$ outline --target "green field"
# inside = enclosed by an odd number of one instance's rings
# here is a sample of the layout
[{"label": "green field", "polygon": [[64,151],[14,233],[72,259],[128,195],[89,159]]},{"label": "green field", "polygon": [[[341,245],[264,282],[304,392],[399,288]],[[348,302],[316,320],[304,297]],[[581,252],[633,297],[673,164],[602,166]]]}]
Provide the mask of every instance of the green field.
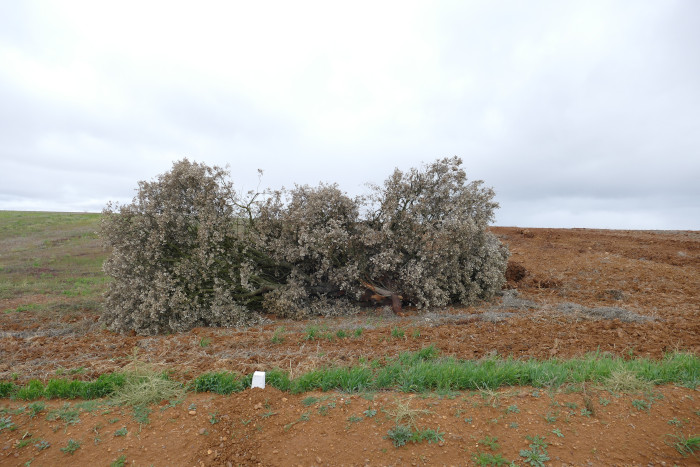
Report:
[{"label": "green field", "polygon": [[108,252],[103,248],[97,233],[101,214],[0,211],[0,313],[30,313],[47,316],[93,313],[99,313],[102,293],[105,289],[107,279],[101,269]]}]

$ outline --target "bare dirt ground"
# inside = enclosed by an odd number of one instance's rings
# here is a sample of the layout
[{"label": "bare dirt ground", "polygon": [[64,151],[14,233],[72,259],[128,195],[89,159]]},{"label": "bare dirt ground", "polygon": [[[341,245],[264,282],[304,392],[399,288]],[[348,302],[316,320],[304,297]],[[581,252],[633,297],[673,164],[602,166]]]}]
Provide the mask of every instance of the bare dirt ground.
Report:
[{"label": "bare dirt ground", "polygon": [[[348,365],[435,345],[442,354],[468,360],[494,355],[524,359],[570,358],[598,350],[627,358],[642,357],[660,358],[675,349],[700,354],[700,232],[684,232],[493,228],[512,251],[508,287],[496,302],[473,307],[424,312],[408,309],[404,316],[396,316],[388,309],[369,309],[356,316],[299,322],[270,320],[269,324],[244,330],[199,328],[185,334],[149,337],[117,335],[100,329],[95,312],[71,312],[58,319],[30,313],[0,313],[0,380],[48,379],[59,374],[88,379],[124,367],[134,353],[157,368],[173,370],[176,378],[185,381],[206,371],[221,370],[243,372],[280,368],[294,376],[327,365]],[[154,407],[147,423],[141,423],[127,409],[107,406],[79,408],[81,422],[72,424],[61,419],[47,420],[46,413],[61,408],[66,401],[47,401],[44,413],[31,418],[25,401],[0,401],[14,428],[0,429],[0,465],[58,465],[106,465],[121,459],[132,465],[475,465],[499,465],[499,457],[525,466],[533,436],[545,437],[550,465],[698,465],[696,457],[684,457],[672,446],[680,437],[698,436],[700,424],[700,395],[696,389],[659,385],[652,395],[614,395],[589,385],[566,391],[516,387],[489,392],[425,395],[384,392],[369,394],[318,393],[293,395],[270,388],[249,390],[230,396],[191,393],[181,405]],[[387,436],[401,409],[413,408],[415,428],[433,429],[442,434],[434,443],[425,441],[396,448]],[[28,302],[25,296],[2,302],[2,309],[19,307]],[[60,450],[72,439],[81,443],[73,454]],[[39,438],[51,446],[41,450]]]}]

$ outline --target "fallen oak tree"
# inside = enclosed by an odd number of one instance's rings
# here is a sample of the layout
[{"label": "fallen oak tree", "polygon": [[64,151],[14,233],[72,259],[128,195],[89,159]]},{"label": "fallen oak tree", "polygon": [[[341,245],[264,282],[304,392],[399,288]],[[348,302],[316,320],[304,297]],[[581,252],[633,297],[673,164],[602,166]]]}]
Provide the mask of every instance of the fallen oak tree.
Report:
[{"label": "fallen oak tree", "polygon": [[487,229],[497,205],[493,200],[494,193],[479,181],[468,183],[459,158],[440,159],[422,168],[403,172],[397,169],[381,186],[373,186],[370,196],[351,199],[335,185],[297,186],[293,189],[250,193],[245,198],[235,192],[226,170],[183,160],[175,163],[172,170],[151,182],[140,182],[138,193],[131,204],[120,206],[109,204],[103,212],[101,235],[111,254],[103,266],[110,278],[102,320],[110,330],[148,334],[183,331],[199,326],[237,326],[257,322],[260,311],[293,318],[351,310],[363,300],[378,303],[390,303],[396,313],[404,302],[422,309],[456,303],[468,304],[492,298],[503,286],[508,250]]}]

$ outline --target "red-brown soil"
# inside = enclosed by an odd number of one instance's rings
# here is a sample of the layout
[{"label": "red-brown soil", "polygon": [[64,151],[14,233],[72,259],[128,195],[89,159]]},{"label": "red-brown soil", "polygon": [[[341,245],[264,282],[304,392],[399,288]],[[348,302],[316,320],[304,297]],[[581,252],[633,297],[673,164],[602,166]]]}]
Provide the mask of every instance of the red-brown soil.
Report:
[{"label": "red-brown soil", "polygon": [[[627,358],[643,356],[657,359],[675,349],[700,354],[700,232],[679,232],[493,228],[512,252],[507,294],[496,303],[430,312],[406,311],[405,316],[395,316],[390,309],[370,309],[357,316],[300,322],[278,321],[246,330],[200,328],[185,334],[149,337],[117,335],[100,329],[95,315],[73,313],[53,322],[28,312],[0,314],[0,380],[54,377],[58,371],[85,379],[124,367],[136,350],[140,359],[162,369],[171,369],[183,382],[209,370],[249,372],[278,367],[296,375],[327,364],[354,364],[361,358],[380,358],[434,344],[443,354],[469,360],[495,354],[520,358],[567,358],[598,350]],[[125,408],[106,408],[81,414],[81,422],[70,426],[46,420],[45,413],[31,419],[26,413],[11,415],[17,430],[0,430],[0,465],[21,465],[33,458],[32,465],[107,465],[122,455],[136,465],[473,465],[477,453],[501,454],[504,458],[525,466],[519,450],[528,449],[527,435],[546,436],[551,465],[696,465],[693,457],[684,458],[670,445],[677,440],[668,435],[697,436],[700,430],[700,396],[695,389],[659,386],[649,410],[639,410],[631,404],[639,395],[614,396],[590,386],[571,393],[517,388],[502,389],[499,396],[464,393],[439,397],[382,392],[366,397],[337,393],[292,395],[272,389],[250,390],[231,396],[189,395],[182,405],[152,412],[149,424],[139,425]],[[444,431],[444,441],[432,444],[425,442],[395,448],[385,436],[394,423],[387,413],[410,398],[410,407],[429,410],[416,418],[417,427]],[[50,442],[52,447],[39,451],[33,443],[18,448],[26,432]],[[60,451],[71,438],[83,443],[73,455]],[[307,329],[314,324],[326,338],[307,340]],[[498,451],[478,443],[487,436],[498,438]],[[307,407],[301,402],[310,395],[329,399]],[[6,400],[1,403],[10,410],[28,404]],[[128,435],[115,437],[114,430],[126,426]],[[333,402],[335,406],[322,415],[320,406]],[[558,411],[557,421],[548,423],[545,417]],[[61,406],[64,402],[48,401],[47,409]],[[374,417],[362,415],[365,410],[377,410]],[[335,337],[338,330],[346,330],[348,337]],[[591,416],[580,414],[583,407],[591,408]],[[391,336],[394,329],[403,331],[403,337]],[[190,404],[196,406],[196,415],[189,415]]]}]

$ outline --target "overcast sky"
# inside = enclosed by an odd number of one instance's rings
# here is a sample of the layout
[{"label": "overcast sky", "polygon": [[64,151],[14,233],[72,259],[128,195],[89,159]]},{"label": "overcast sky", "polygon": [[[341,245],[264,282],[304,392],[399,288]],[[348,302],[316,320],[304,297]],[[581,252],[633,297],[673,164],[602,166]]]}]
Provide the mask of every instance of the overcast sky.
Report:
[{"label": "overcast sky", "polygon": [[365,182],[382,182],[396,167],[407,169],[442,157],[461,156],[470,179],[481,179],[495,189],[500,206],[495,224],[537,227],[583,227],[649,229],[700,229],[700,1],[399,1],[240,2],[112,1],[7,1],[0,2],[0,210],[100,211],[108,201],[130,202],[139,180],[150,180],[184,157],[211,165],[230,165],[233,183],[246,190],[257,186],[257,167],[264,170],[263,186],[275,187],[336,182],[352,196],[365,191]]}]

